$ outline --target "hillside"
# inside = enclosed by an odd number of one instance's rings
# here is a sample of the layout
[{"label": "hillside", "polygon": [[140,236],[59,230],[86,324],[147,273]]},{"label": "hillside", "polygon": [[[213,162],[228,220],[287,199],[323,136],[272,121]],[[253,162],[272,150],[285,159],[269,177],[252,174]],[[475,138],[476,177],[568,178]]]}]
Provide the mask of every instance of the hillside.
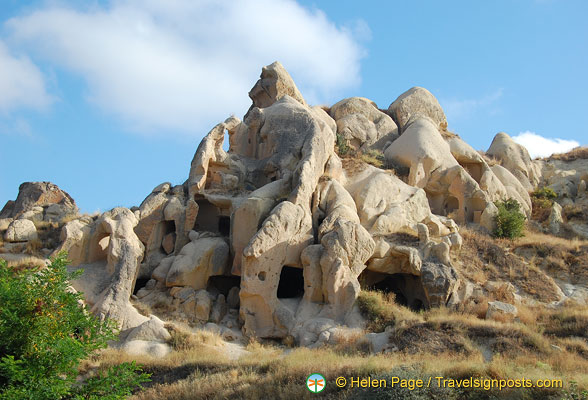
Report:
[{"label": "hillside", "polygon": [[[82,375],[129,358],[139,360],[153,375],[153,383],[135,398],[286,398],[310,395],[303,383],[309,374],[320,371],[327,379],[326,393],[339,398],[371,397],[375,392],[335,387],[337,376],[471,377],[506,379],[563,379],[564,388],[495,391],[423,390],[421,395],[460,399],[471,394],[561,398],[563,392],[573,396],[588,388],[588,149],[581,148],[545,159],[532,160],[527,150],[501,131],[486,151],[476,151],[451,130],[443,110],[431,92],[417,86],[403,93],[385,110],[362,96],[344,99],[331,106],[310,106],[280,62],[265,67],[249,95],[253,103],[243,119],[232,116],[212,128],[197,147],[184,184],[161,183],[137,207],[119,207],[98,215],[80,215],[72,196],[48,182],[24,182],[15,201],[8,201],[0,212],[0,256],[13,265],[41,262],[66,250],[72,270],[83,269],[83,273],[73,284],[94,314],[115,320],[120,328],[119,341],[82,367]],[[495,237],[501,201],[515,200],[525,218],[525,236],[508,240]],[[262,381],[273,382],[273,389],[259,388]],[[398,396],[418,395],[404,390]]]}]

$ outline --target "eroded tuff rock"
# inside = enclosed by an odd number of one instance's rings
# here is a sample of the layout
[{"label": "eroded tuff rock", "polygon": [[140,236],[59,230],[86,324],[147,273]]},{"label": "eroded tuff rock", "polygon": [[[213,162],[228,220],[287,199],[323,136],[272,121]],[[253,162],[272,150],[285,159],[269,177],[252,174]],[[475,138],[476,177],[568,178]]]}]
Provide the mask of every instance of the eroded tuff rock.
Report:
[{"label": "eroded tuff rock", "polygon": [[[53,221],[61,219],[69,215],[78,215],[78,209],[72,197],[67,193],[54,184],[49,182],[25,182],[20,185],[18,195],[15,201],[8,201],[0,212],[0,219],[5,218],[20,218]],[[22,215],[27,213],[29,215]]]},{"label": "eroded tuff rock", "polygon": [[398,136],[398,127],[391,117],[379,110],[374,102],[362,97],[354,97],[342,100],[331,107],[329,114],[336,122],[336,133],[340,136],[340,140],[345,140],[348,146],[354,149],[361,149],[374,148],[383,149],[385,145],[394,141]]},{"label": "eroded tuff rock", "polygon": [[[165,182],[154,189],[134,212],[117,208],[97,218],[78,218],[63,227],[61,249],[67,249],[75,265],[84,266],[86,273],[75,285],[85,293],[95,312],[115,318],[124,328],[133,328],[129,347],[150,348],[143,339],[161,341],[167,337],[158,321],[139,315],[128,300],[134,290],[136,300],[168,315],[204,325],[229,337],[239,337],[238,328],[247,336],[282,338],[291,335],[301,344],[314,346],[335,341],[345,326],[358,327],[355,300],[363,286],[395,291],[399,300],[414,308],[444,306],[456,307],[473,293],[473,284],[460,276],[452,264],[452,254],[463,245],[457,224],[476,223],[492,231],[497,199],[516,198],[528,214],[532,210],[528,190],[547,167],[533,161],[503,133],[494,140],[491,154],[503,164],[490,166],[486,158],[454,134],[448,134],[446,117],[434,96],[423,88],[412,88],[391,104],[386,114],[368,99],[357,97],[345,99],[328,109],[308,106],[281,63],[265,67],[250,94],[253,104],[242,120],[232,116],[214,127],[197,147],[186,182],[175,186]],[[353,158],[341,159],[335,150],[337,134],[354,149],[383,151],[387,164],[407,168],[409,176],[398,176],[390,170],[380,169]],[[586,198],[586,177],[578,173],[577,184],[567,190],[574,199]],[[547,176],[556,186],[560,175],[555,168]],[[229,151],[222,149],[226,135],[229,139]],[[166,351],[157,343],[153,351]]]},{"label": "eroded tuff rock", "polygon": [[446,116],[436,98],[426,89],[419,87],[413,87],[398,97],[388,108],[388,113],[394,120],[398,126],[401,132],[404,132],[410,120],[421,117],[428,117],[437,129],[443,129],[447,128],[447,123]]},{"label": "eroded tuff rock", "polygon": [[525,147],[514,142],[510,136],[504,132],[500,132],[494,138],[490,147],[486,153],[490,156],[494,157],[501,161],[502,166],[511,172],[519,181],[527,191],[531,191],[536,187],[540,180],[540,176],[539,166],[531,160],[529,153]]}]

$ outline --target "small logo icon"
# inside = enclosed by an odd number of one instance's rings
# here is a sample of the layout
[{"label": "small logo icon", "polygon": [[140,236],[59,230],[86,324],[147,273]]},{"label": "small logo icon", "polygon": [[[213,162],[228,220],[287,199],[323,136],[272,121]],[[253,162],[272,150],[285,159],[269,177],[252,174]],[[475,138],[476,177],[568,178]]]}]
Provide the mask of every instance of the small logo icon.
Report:
[{"label": "small logo icon", "polygon": [[321,374],[315,373],[309,376],[306,381],[306,385],[309,391],[314,393],[318,393],[324,390],[326,383],[325,379]]}]

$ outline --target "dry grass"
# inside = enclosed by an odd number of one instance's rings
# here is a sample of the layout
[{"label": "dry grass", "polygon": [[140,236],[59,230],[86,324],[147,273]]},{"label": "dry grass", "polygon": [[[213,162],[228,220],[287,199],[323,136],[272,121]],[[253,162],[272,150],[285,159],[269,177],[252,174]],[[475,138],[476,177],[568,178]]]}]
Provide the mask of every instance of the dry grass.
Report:
[{"label": "dry grass", "polygon": [[383,152],[378,150],[369,150],[360,154],[360,158],[365,162],[378,168],[385,168],[386,161]]},{"label": "dry grass", "polygon": [[511,253],[507,249],[518,244],[520,239],[525,241],[525,237],[513,241],[505,239],[498,239],[465,227],[460,230],[464,241],[463,245],[459,253],[455,256],[454,261],[458,271],[471,281],[478,281],[483,276],[492,281],[511,282],[521,290],[522,294],[540,301],[549,302],[559,300],[558,289],[555,284],[539,267],[517,255]]},{"label": "dry grass", "polygon": [[501,165],[501,161],[493,156],[488,155],[485,151],[481,150],[478,150],[478,154],[480,154],[484,160],[485,160],[488,165],[488,166]]},{"label": "dry grass", "polygon": [[7,267],[12,268],[23,268],[38,267],[42,267],[46,266],[46,260],[33,256],[27,256],[11,254],[0,254],[0,259],[7,261]]},{"label": "dry grass", "polygon": [[573,220],[584,221],[588,220],[588,208],[585,206],[573,204],[571,205],[567,205],[563,207],[563,213],[565,216],[566,220],[570,221]]},{"label": "dry grass", "polygon": [[588,147],[578,147],[566,153],[555,154],[545,159],[546,160],[553,160],[570,161],[574,161],[578,159],[588,159]]},{"label": "dry grass", "polygon": [[167,343],[175,350],[178,351],[185,351],[204,346],[217,346],[221,344],[222,340],[218,334],[212,332],[201,330],[194,331],[185,325],[177,323],[169,324],[165,326],[171,336]]},{"label": "dry grass", "polygon": [[513,249],[515,253],[519,254],[543,270],[551,276],[569,281],[574,284],[584,284],[588,283],[588,241],[575,238],[573,239],[566,239],[537,232],[528,232],[526,236],[515,241]]}]

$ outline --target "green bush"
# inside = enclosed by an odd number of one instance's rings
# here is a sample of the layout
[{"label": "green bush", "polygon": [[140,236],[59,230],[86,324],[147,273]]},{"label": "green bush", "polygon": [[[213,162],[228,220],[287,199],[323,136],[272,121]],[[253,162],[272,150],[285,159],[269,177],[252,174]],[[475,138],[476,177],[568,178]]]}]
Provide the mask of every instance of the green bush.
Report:
[{"label": "green bush", "polygon": [[553,200],[557,198],[558,197],[555,191],[552,189],[548,187],[544,187],[542,188],[538,188],[532,193],[532,197],[539,199]]},{"label": "green bush", "polygon": [[337,133],[336,136],[336,145],[338,152],[339,155],[347,155],[351,150],[351,149],[348,144],[348,142],[341,134]]},{"label": "green bush", "polygon": [[67,260],[65,254],[61,254],[52,260],[49,266],[42,268],[9,268],[4,260],[0,260],[0,399],[99,399],[120,399],[130,395],[132,390],[142,383],[149,381],[149,375],[140,373],[140,369],[133,363],[126,363],[116,366],[81,383],[77,381],[79,363],[96,350],[106,347],[109,340],[115,339],[114,324],[108,320],[102,321],[88,312],[87,308],[80,306],[81,294],[72,292],[69,288],[69,281],[82,273],[70,274],[66,270]]},{"label": "green bush", "polygon": [[520,205],[515,199],[509,199],[507,200],[494,202],[498,209],[498,213],[495,220],[496,224],[496,228],[494,232],[494,236],[501,238],[508,238],[512,239],[523,236],[523,233],[526,217],[520,210]]}]

